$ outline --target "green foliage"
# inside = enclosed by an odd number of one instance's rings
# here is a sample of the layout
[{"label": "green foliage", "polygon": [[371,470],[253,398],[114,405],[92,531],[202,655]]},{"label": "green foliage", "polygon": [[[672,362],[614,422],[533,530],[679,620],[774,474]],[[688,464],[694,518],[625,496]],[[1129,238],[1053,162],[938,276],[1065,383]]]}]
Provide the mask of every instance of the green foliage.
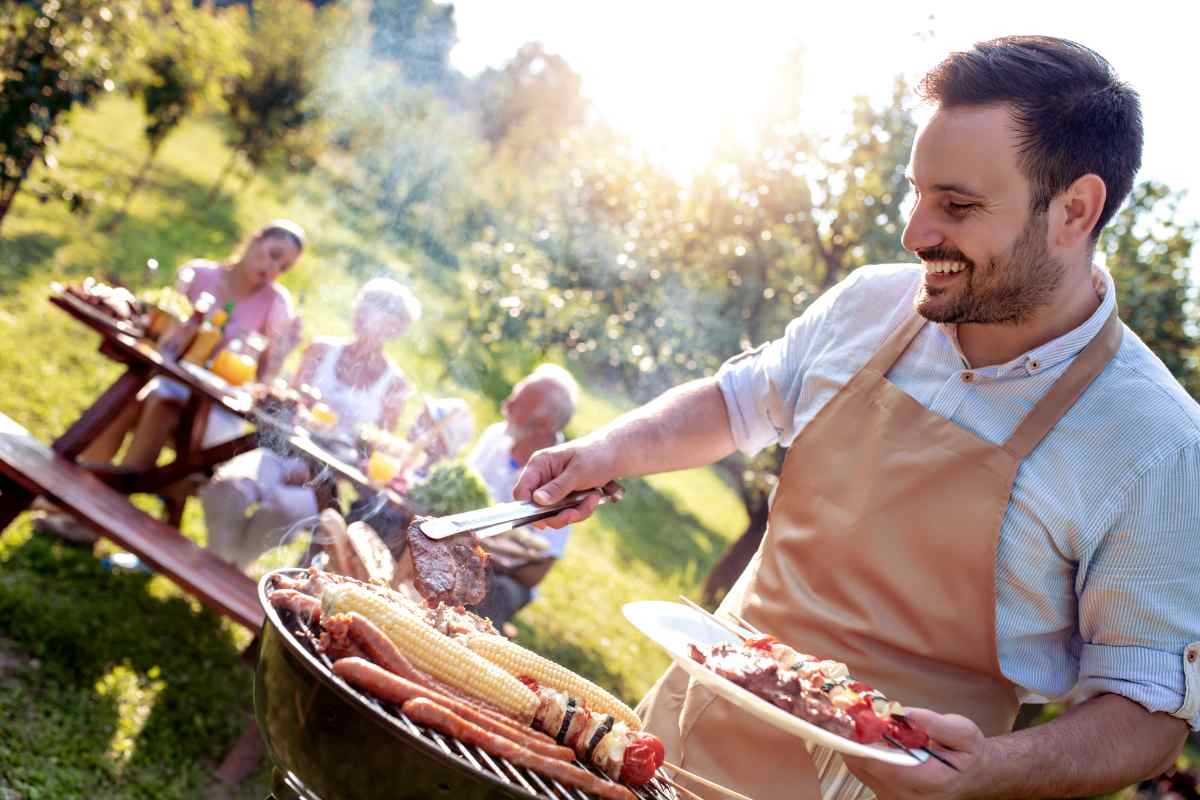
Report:
[{"label": "green foliage", "polygon": [[136,0],[13,0],[0,6],[0,224],[4,220],[13,200],[36,162],[43,161],[52,169],[56,163],[48,149],[62,137],[62,120],[74,106],[87,104],[96,94],[113,89],[112,74],[122,53],[128,25],[136,7]]},{"label": "green foliage", "polygon": [[400,66],[406,79],[416,85],[436,85],[445,82],[449,76],[449,53],[457,41],[453,3],[437,3],[432,0],[370,0],[369,21],[374,30],[370,41],[372,52],[377,56],[394,62]]},{"label": "green foliage", "polygon": [[523,45],[503,69],[485,69],[475,81],[472,88],[472,104],[479,116],[482,136],[494,146],[506,143],[510,146],[539,149],[545,146],[555,147],[559,138],[584,123],[586,104],[581,94],[581,79],[561,56],[547,52],[539,42]]},{"label": "green foliage", "polygon": [[166,137],[188,113],[204,102],[217,103],[223,81],[246,71],[247,67],[242,54],[246,45],[247,21],[242,8],[216,10],[196,7],[190,0],[158,0],[146,7],[138,18],[133,34],[135,52],[139,57],[130,63],[126,86],[130,94],[141,99],[146,120],[145,133],[152,155]]},{"label": "green foliage", "polygon": [[491,504],[489,493],[482,479],[474,469],[462,463],[443,463],[434,467],[426,479],[412,488],[407,496],[417,513],[436,517],[449,515],[483,508]]},{"label": "green foliage", "polygon": [[479,201],[472,185],[486,153],[474,136],[468,120],[454,114],[431,90],[409,86],[396,66],[368,62],[365,49],[349,47],[334,65],[337,82],[322,95],[321,102],[336,151],[326,158],[325,178],[333,184],[338,201],[330,210],[340,221],[366,236],[383,239],[400,249],[399,256],[427,267],[430,276],[443,281],[457,260],[457,253],[477,225]]},{"label": "green foliage", "polygon": [[1189,263],[1200,224],[1182,221],[1177,213],[1180,196],[1160,183],[1145,182],[1136,186],[1126,204],[1102,234],[1098,247],[1106,256],[1118,290],[1118,306],[1122,317],[1194,396],[1200,399],[1200,345],[1194,321],[1190,325],[1188,312],[1193,290],[1189,278]]},{"label": "green foliage", "polygon": [[335,5],[319,9],[302,0],[258,0],[245,53],[247,68],[226,77],[224,93],[231,129],[228,143],[233,152],[242,155],[255,171],[272,164],[297,171],[309,167],[322,149],[323,137],[314,127],[320,116],[314,97],[328,53],[340,42],[342,15]]},{"label": "green foliage", "polygon": [[[784,327],[814,298],[862,264],[901,259],[902,201],[907,191],[904,170],[914,130],[907,87],[898,81],[890,104],[879,110],[858,98],[849,132],[838,142],[817,141],[805,135],[801,109],[785,108],[760,121],[759,135],[746,145],[727,145],[712,166],[686,188],[639,158],[612,134],[596,129],[562,138],[522,196],[504,195],[511,213],[499,215],[495,233],[473,244],[463,262],[463,335],[455,344],[471,353],[471,363],[508,360],[514,342],[543,356],[559,353],[642,402],[679,383],[710,374],[729,356],[782,334]],[[725,466],[751,510],[765,501],[779,467],[780,452],[770,451],[751,461],[734,455]],[[799,80],[795,62],[780,78],[782,93]],[[500,167],[514,171],[524,163],[500,161]]]}]

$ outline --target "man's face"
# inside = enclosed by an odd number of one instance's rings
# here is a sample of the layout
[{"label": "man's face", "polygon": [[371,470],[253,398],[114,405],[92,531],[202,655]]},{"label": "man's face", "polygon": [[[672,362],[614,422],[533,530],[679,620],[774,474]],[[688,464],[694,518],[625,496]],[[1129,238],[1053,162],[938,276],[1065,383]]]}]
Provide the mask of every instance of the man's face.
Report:
[{"label": "man's face", "polygon": [[530,380],[526,379],[517,384],[502,405],[502,411],[507,421],[510,434],[519,439],[527,435],[531,436],[536,434],[547,435],[557,433],[557,398],[551,395],[559,389],[551,383],[543,380]]},{"label": "man's face", "polygon": [[917,197],[902,239],[905,248],[915,253],[927,267],[915,301],[918,312],[934,322],[1021,324],[1047,304],[1062,281],[1066,268],[1048,249],[1046,214],[1031,212],[1032,187],[1018,164],[1018,139],[1006,106],[940,108],[915,138],[908,176]]}]

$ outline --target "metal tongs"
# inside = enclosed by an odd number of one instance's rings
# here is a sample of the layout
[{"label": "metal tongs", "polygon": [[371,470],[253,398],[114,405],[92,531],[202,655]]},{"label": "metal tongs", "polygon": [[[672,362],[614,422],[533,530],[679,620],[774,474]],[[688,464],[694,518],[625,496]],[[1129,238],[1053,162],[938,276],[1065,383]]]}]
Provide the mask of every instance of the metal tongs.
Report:
[{"label": "metal tongs", "polygon": [[604,487],[571,493],[557,503],[543,506],[530,502],[514,502],[499,504],[487,508],[426,520],[420,524],[420,530],[430,539],[441,539],[461,533],[473,532],[481,539],[508,531],[515,527],[550,517],[566,509],[573,508],[589,498],[599,494],[601,503],[619,501],[624,493],[624,488],[615,482],[609,482]]}]

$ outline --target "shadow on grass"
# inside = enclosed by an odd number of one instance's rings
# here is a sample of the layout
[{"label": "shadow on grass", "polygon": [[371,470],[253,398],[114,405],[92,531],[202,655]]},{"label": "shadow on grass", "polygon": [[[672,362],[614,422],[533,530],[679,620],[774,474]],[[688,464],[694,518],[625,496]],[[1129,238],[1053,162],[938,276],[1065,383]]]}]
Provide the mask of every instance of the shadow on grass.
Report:
[{"label": "shadow on grass", "polygon": [[212,612],[196,613],[184,598],[157,598],[148,591],[149,575],[108,573],[90,553],[35,534],[9,551],[0,568],[0,634],[40,663],[38,668],[21,672],[18,689],[0,688],[0,729],[22,732],[0,751],[0,774],[16,787],[39,788],[38,796],[66,796],[186,798],[199,796],[212,768],[250,720],[252,673],[240,661],[237,646]]},{"label": "shadow on grass", "polygon": [[0,296],[13,293],[32,275],[49,271],[49,264],[56,250],[63,242],[63,238],[41,233],[27,233],[0,237]]},{"label": "shadow on grass", "polygon": [[602,522],[617,533],[619,550],[622,557],[642,561],[662,576],[703,576],[714,565],[728,543],[725,536],[710,528],[696,515],[683,509],[673,498],[640,479],[622,481],[626,491],[624,498],[618,503],[601,506],[596,513]]},{"label": "shadow on grass", "polygon": [[[156,165],[141,192],[147,194],[157,194],[166,201],[158,205],[173,212],[147,217],[131,214],[112,232],[97,231],[105,277],[134,287],[172,282],[177,267],[191,258],[224,259],[236,246],[243,234],[235,218],[236,204],[234,197],[222,194],[210,202],[208,198],[208,187],[164,165]],[[155,259],[161,265],[156,275],[147,270],[148,259]],[[113,211],[98,216],[97,227],[103,226]]]}]

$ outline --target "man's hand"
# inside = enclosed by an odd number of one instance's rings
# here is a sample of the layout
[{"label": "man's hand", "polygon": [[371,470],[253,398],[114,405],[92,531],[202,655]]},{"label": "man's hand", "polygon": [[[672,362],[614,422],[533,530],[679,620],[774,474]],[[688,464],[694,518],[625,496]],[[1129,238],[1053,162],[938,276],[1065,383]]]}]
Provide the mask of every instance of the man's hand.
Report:
[{"label": "man's hand", "polygon": [[[615,455],[611,444],[604,438],[585,437],[564,444],[538,451],[530,457],[513,490],[514,499],[521,501],[532,501],[540,505],[548,505],[559,501],[572,491],[585,490],[600,487],[617,477],[614,473]],[[534,525],[539,528],[550,527],[558,528],[587,519],[599,505],[599,495]]]},{"label": "man's hand", "polygon": [[980,729],[968,718],[957,715],[942,715],[925,709],[908,709],[907,714],[912,721],[926,730],[931,736],[930,748],[959,768],[957,772],[932,758],[919,766],[898,766],[871,759],[844,756],[845,764],[862,782],[875,791],[878,800],[943,799],[978,797],[980,787],[985,785],[982,772],[987,763],[983,753],[987,741]]}]

